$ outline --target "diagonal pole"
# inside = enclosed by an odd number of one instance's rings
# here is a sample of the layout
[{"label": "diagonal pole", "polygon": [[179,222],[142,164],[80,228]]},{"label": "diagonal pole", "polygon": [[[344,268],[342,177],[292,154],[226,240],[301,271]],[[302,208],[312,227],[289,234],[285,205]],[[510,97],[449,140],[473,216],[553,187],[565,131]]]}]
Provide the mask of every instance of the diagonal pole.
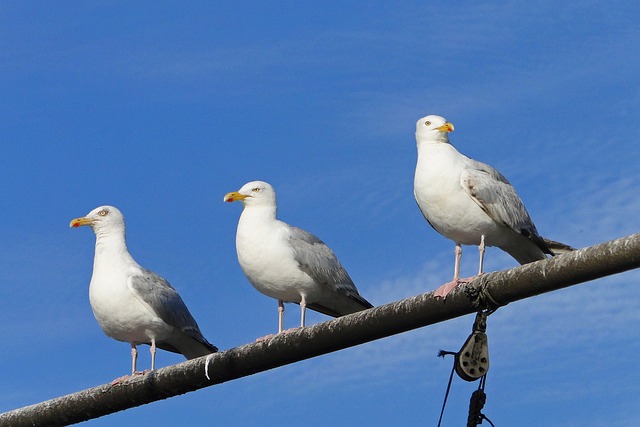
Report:
[{"label": "diagonal pole", "polygon": [[253,343],[160,369],[141,376],[134,377],[115,386],[103,385],[0,414],[0,425],[64,425],[73,424],[246,376],[385,337],[441,322],[478,311],[468,296],[469,290],[480,289],[484,302],[489,301],[497,306],[640,267],[640,233],[625,237],[508,270],[485,274],[462,289],[454,291],[444,300],[434,298],[432,292],[426,293],[284,334],[280,334],[269,340]]}]

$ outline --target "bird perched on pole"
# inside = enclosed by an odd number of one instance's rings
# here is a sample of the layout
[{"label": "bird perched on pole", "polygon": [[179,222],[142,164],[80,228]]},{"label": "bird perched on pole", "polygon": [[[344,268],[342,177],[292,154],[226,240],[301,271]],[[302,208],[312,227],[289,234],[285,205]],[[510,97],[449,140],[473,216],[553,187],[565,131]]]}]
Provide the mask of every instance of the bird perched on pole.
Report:
[{"label": "bird perched on pole", "polygon": [[455,242],[455,259],[453,280],[438,288],[434,295],[443,298],[460,283],[467,282],[477,276],[460,280],[460,261],[463,245],[477,245],[480,252],[478,275],[482,274],[485,246],[496,246],[508,253],[522,264],[544,259],[546,256],[573,250],[570,246],[541,237],[515,189],[503,175],[492,167],[463,155],[450,143],[448,134],[454,130],[454,125],[438,115],[429,115],[418,120],[416,126],[416,139],[418,154],[414,180],[414,194],[418,205],[427,221],[438,233]]},{"label": "bird perched on pole", "polygon": [[239,264],[251,284],[260,292],[277,300],[279,316],[278,333],[283,332],[284,312],[284,302],[294,302],[301,306],[301,327],[305,327],[305,312],[307,308],[335,317],[344,315],[371,308],[371,304],[360,295],[354,283],[333,252],[318,238],[312,234],[276,219],[276,195],[272,186],[266,182],[255,181],[245,184],[239,191],[227,193],[224,198],[225,202],[241,201],[244,207],[237,227],[236,246]]},{"label": "bird perched on pole", "polygon": [[125,224],[123,214],[114,206],[102,206],[93,210],[84,217],[72,219],[70,227],[91,226],[96,236],[94,263],[89,289],[90,304],[95,317],[105,334],[117,340],[130,343],[132,360],[132,374],[136,374],[137,344],[149,344],[151,353],[151,370],[155,369],[156,347],[169,351],[183,354],[186,358],[191,359],[216,352],[217,348],[205,339],[194,319],[176,290],[162,277],[140,266],[132,257],[128,251],[125,240]]}]

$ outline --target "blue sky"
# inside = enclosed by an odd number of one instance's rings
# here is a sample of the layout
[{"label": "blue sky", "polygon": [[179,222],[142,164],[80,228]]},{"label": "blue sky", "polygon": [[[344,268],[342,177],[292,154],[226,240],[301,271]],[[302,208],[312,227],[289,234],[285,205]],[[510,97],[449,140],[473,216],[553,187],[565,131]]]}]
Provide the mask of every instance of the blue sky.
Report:
[{"label": "blue sky", "polygon": [[[637,232],[640,206],[636,181],[639,168],[640,76],[640,5],[635,1],[616,2],[615,7],[588,0],[571,5],[554,2],[240,2],[47,2],[11,1],[0,3],[0,201],[0,343],[0,412],[112,381],[129,370],[129,346],[106,337],[96,324],[87,301],[95,238],[89,229],[69,230],[69,221],[105,203],[120,207],[126,218],[129,250],[139,263],[167,278],[179,291],[207,338],[222,350],[243,344],[277,329],[277,303],[253,290],[237,264],[234,239],[241,206],[222,203],[223,195],[255,179],[269,181],[277,189],[280,219],[315,233],[334,250],[366,298],[376,305],[432,290],[452,276],[453,244],[428,227],[413,200],[416,119],[428,114],[441,114],[456,125],[450,139],[462,152],[501,170],[515,185],[542,235],[582,247]],[[509,305],[489,317],[490,367],[485,412],[497,426],[638,426],[639,377],[634,369],[640,346],[637,286],[640,274],[635,271]],[[436,425],[451,363],[435,357],[439,349],[459,350],[474,320],[469,316],[88,422],[90,426],[215,423],[222,425]],[[445,425],[463,425],[470,395],[477,385],[456,380],[445,416]],[[493,248],[486,255],[486,271],[514,267],[515,260]],[[466,247],[462,275],[473,274],[478,251]],[[160,352],[159,367],[183,361],[178,355]],[[288,306],[285,326],[295,326],[299,308]],[[141,366],[149,365],[148,347],[141,347]],[[314,312],[309,324],[328,319]]]}]

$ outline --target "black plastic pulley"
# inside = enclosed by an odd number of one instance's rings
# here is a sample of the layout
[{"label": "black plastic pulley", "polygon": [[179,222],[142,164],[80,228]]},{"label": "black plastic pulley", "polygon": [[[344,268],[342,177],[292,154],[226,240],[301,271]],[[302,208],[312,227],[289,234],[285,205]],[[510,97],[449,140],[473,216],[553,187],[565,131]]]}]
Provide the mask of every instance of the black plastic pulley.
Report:
[{"label": "black plastic pulley", "polygon": [[471,382],[477,380],[482,377],[488,372],[489,366],[488,339],[486,333],[486,320],[489,313],[482,311],[477,313],[472,332],[458,353],[456,354],[454,367],[456,372],[463,380]]}]

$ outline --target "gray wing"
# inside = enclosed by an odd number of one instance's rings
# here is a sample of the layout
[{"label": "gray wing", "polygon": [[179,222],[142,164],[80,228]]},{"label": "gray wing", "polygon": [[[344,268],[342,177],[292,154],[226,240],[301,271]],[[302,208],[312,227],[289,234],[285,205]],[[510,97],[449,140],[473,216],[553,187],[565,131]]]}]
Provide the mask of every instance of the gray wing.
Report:
[{"label": "gray wing", "polygon": [[[182,299],[177,292],[165,279],[151,271],[143,269],[142,274],[133,276],[129,279],[129,287],[140,300],[149,306],[157,316],[165,322],[200,342],[213,351],[217,348],[209,343],[202,334],[195,320],[189,311]],[[158,345],[160,347],[171,351],[180,352],[174,349],[166,348],[166,343],[164,346]]]},{"label": "gray wing", "polygon": [[532,240],[543,252],[554,255],[540,236],[522,201],[511,184],[499,171],[488,165],[472,159],[467,159],[467,168],[462,172],[460,184],[463,188],[478,205],[495,221],[506,226]]},{"label": "gray wing", "polygon": [[[298,262],[300,269],[307,273],[318,284],[325,286],[338,293],[346,296],[362,305],[365,309],[373,306],[360,295],[355,285],[350,277],[335,255],[326,244],[314,235],[299,228],[290,226],[290,232],[289,241],[294,251],[295,260]],[[326,307],[317,308],[313,307],[315,309],[329,315],[336,316],[335,312]]]}]

